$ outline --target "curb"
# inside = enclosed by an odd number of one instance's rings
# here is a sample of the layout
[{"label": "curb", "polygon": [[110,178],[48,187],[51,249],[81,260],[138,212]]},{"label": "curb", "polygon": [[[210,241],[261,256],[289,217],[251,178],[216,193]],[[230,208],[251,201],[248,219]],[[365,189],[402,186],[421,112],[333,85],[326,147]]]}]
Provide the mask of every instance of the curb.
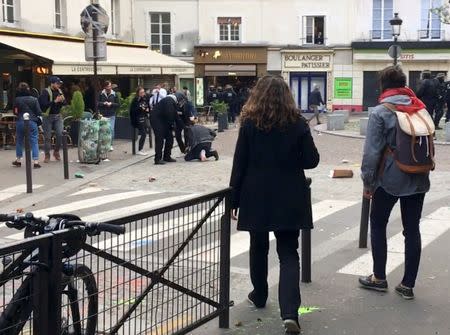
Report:
[{"label": "curb", "polygon": [[[356,134],[345,133],[341,133],[338,131],[328,131],[326,128],[326,124],[320,124],[322,125],[317,125],[313,128],[315,132],[333,136],[348,138],[359,139],[365,139],[365,136]],[[446,146],[450,146],[450,142],[435,141],[434,143],[435,145]]]},{"label": "curb", "polygon": [[144,157],[137,156],[133,156],[128,160],[118,163],[87,175],[85,178],[79,179],[73,179],[59,186],[54,187],[38,194],[24,194],[18,195],[23,198],[16,199],[12,198],[13,201],[8,203],[7,205],[0,208],[0,212],[9,212],[14,211],[19,208],[27,208],[35,205],[49,198],[60,195],[74,188],[83,186],[101,178],[108,176],[121,170],[132,166],[154,157],[154,153]]}]

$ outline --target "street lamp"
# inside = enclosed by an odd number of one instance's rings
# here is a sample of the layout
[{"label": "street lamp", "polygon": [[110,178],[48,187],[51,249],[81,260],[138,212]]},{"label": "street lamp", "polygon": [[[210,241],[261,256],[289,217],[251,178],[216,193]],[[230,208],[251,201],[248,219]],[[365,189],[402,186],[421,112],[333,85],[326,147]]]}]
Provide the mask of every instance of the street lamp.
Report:
[{"label": "street lamp", "polygon": [[398,57],[398,50],[399,48],[397,44],[398,38],[401,32],[401,26],[403,22],[403,21],[398,15],[398,13],[394,13],[394,17],[389,21],[392,29],[392,35],[394,38],[394,65],[397,65]]}]

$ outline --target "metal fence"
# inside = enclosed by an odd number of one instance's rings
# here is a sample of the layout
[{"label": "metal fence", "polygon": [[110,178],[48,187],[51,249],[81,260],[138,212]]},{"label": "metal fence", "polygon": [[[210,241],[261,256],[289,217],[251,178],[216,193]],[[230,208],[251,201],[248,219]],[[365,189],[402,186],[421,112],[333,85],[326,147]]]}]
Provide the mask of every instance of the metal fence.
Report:
[{"label": "metal fence", "polygon": [[[107,233],[85,239],[75,230],[66,230],[27,239],[23,242],[0,248],[1,265],[0,284],[2,295],[0,302],[0,317],[6,317],[8,306],[17,301],[19,286],[27,280],[31,282],[20,296],[26,304],[14,304],[27,312],[32,316],[23,324],[15,325],[15,329],[0,329],[0,334],[17,334],[20,328],[22,334],[59,334],[67,332],[88,334],[95,327],[94,334],[149,334],[153,335],[184,334],[219,316],[219,326],[226,329],[229,325],[230,241],[230,190],[227,189],[170,206],[114,220],[106,223],[126,226],[126,234],[117,236]],[[11,273],[8,269],[11,264],[26,263],[27,256],[38,254],[38,259],[24,272]],[[68,242],[79,244],[80,251],[71,256],[64,252]]]}]

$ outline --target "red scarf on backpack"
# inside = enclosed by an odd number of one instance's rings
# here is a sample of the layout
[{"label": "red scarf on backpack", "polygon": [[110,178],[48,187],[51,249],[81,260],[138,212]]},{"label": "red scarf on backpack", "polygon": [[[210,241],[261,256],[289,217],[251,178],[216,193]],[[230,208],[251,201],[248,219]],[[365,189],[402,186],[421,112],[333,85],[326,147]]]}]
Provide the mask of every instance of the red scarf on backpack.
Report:
[{"label": "red scarf on backpack", "polygon": [[397,95],[405,95],[411,98],[411,105],[396,105],[396,109],[401,112],[403,112],[411,115],[417,113],[418,111],[426,108],[425,104],[419,99],[411,89],[407,87],[402,88],[388,89],[383,92],[379,98],[379,103],[381,103],[385,98]]}]

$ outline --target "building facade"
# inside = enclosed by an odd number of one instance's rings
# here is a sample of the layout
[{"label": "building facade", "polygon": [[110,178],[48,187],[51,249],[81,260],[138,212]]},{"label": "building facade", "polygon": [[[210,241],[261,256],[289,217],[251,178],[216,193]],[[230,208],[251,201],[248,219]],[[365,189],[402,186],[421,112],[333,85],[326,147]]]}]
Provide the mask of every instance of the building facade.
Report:
[{"label": "building facade", "polygon": [[[426,69],[436,72],[445,72],[449,71],[450,28],[429,10],[442,4],[444,0],[277,0],[230,0],[225,2],[217,0],[170,0],[164,1],[136,0],[135,13],[135,36],[137,41],[148,44],[155,49],[195,63],[196,78],[202,78],[201,85],[207,87],[210,83],[220,86],[226,83],[247,83],[266,73],[281,74],[291,86],[295,98],[301,110],[307,110],[309,94],[315,84],[319,86],[328,109],[346,109],[361,111],[375,104],[378,94],[376,72],[393,62],[386,52],[393,41],[389,21],[397,11],[403,20],[402,31],[399,40],[403,50],[400,61],[408,77],[409,83],[414,89],[420,78],[420,73]],[[261,63],[260,56],[267,54],[267,60]]]}]

